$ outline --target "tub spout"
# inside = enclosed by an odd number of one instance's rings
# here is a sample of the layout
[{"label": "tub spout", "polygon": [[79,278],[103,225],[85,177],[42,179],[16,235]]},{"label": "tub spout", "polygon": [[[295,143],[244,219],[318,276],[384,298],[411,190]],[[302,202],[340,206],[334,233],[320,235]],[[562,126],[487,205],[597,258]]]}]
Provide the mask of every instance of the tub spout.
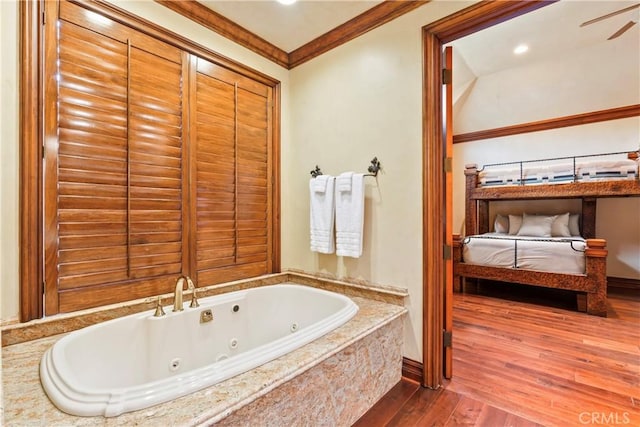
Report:
[{"label": "tub spout", "polygon": [[173,312],[180,311],[184,310],[183,303],[183,288],[186,281],[187,286],[187,290],[190,290],[192,294],[191,297],[190,307],[193,308],[200,306],[197,300],[196,288],[194,283],[190,277],[186,276],[182,276],[177,280],[174,295],[174,301]]},{"label": "tub spout", "polygon": [[185,281],[185,277],[181,275],[177,280],[174,293],[174,297],[173,312],[179,311],[183,311],[183,288]]}]

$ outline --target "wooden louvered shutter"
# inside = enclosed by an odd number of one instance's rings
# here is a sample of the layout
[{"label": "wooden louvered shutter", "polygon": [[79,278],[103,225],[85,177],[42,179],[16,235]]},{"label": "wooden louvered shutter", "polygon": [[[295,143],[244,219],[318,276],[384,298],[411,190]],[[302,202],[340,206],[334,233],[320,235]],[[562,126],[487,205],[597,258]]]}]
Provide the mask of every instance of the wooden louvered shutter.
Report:
[{"label": "wooden louvered shutter", "polygon": [[195,101],[192,105],[192,140],[196,148],[192,155],[193,178],[192,183],[196,201],[195,224],[192,229],[196,243],[195,266],[199,283],[218,283],[267,273],[271,267],[269,261],[271,257],[270,214],[271,186],[267,178],[270,174],[270,127],[269,105],[271,89],[224,68],[198,58],[191,76],[195,81]]},{"label": "wooden louvered shutter", "polygon": [[61,1],[56,79],[47,83],[47,94],[57,93],[57,105],[48,105],[46,111],[45,205],[46,313],[50,314],[81,309],[166,292],[183,268],[182,198],[182,53],[174,48],[73,4]]}]

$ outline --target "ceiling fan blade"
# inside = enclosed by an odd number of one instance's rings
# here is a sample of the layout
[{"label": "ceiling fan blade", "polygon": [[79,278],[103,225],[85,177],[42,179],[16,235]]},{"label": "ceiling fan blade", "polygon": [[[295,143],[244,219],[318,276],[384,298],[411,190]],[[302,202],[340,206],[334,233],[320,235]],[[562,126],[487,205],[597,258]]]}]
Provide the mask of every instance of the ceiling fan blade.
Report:
[{"label": "ceiling fan blade", "polygon": [[581,27],[595,23],[608,18],[640,7],[640,3],[636,4],[610,13],[593,19],[582,23],[580,26]]},{"label": "ceiling fan blade", "polygon": [[607,40],[611,40],[616,38],[620,36],[634,25],[637,23],[633,21],[630,21],[622,27],[607,39]]}]

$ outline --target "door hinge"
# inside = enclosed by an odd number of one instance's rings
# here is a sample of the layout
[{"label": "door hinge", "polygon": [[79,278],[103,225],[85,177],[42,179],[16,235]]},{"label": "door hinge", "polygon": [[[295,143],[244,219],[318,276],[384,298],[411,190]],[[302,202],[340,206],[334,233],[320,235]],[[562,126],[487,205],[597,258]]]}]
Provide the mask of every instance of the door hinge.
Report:
[{"label": "door hinge", "polygon": [[443,333],[443,346],[446,347],[452,347],[452,333],[453,332],[444,330]]},{"label": "door hinge", "polygon": [[452,82],[452,70],[446,68],[442,70],[442,84],[451,84]]},{"label": "door hinge", "polygon": [[44,11],[42,13],[42,25],[44,26],[46,23],[46,15]]},{"label": "door hinge", "polygon": [[444,245],[443,250],[443,256],[444,260],[451,260],[452,258],[452,246],[448,245]]},{"label": "door hinge", "polygon": [[445,173],[449,173],[452,172],[452,158],[450,157],[446,157],[444,160],[444,166],[443,164],[444,171]]}]

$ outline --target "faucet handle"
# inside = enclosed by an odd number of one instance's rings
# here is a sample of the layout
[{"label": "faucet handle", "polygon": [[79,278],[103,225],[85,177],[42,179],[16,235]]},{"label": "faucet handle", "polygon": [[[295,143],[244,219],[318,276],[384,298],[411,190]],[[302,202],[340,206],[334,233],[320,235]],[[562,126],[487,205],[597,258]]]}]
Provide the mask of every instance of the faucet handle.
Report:
[{"label": "faucet handle", "polygon": [[154,317],[161,317],[165,315],[166,314],[163,309],[162,305],[161,298],[159,295],[158,297],[155,310]]},{"label": "faucet handle", "polygon": [[190,308],[195,308],[199,307],[199,304],[197,300],[196,286],[192,280],[189,276],[185,276],[185,277],[187,284],[188,290],[192,290],[191,302],[190,303]]},{"label": "faucet handle", "polygon": [[192,308],[196,308],[200,306],[200,305],[197,300],[196,288],[194,287],[192,291],[191,301],[189,307]]}]

